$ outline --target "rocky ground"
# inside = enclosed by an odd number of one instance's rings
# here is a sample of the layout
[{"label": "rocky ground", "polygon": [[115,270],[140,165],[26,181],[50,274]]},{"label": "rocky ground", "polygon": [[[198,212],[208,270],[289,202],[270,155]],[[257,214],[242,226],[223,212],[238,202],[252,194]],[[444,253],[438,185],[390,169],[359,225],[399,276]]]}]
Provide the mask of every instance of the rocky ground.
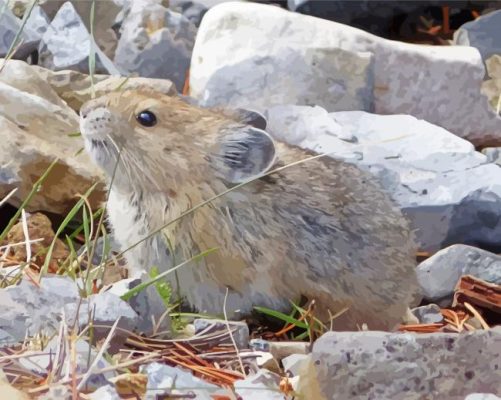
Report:
[{"label": "rocky ground", "polygon": [[[208,0],[174,0],[46,1],[0,0],[0,207],[0,399],[118,399],[122,398],[235,399],[498,399],[501,394],[501,244],[501,2],[395,2],[287,0],[263,3]],[[84,101],[111,91],[146,85],[170,95],[184,93],[203,106],[245,107],[259,111],[267,118],[269,133],[278,139],[352,162],[376,175],[411,222],[420,248],[417,271],[424,299],[414,303],[413,316],[395,332],[333,332],[315,320],[314,307],[298,308],[292,317],[262,310],[252,320],[236,322],[224,318],[183,313],[175,297],[161,282],[138,293],[130,292],[137,282],[127,278],[119,248],[104,228],[102,206],[106,191],[101,173],[82,150],[77,114]],[[151,315],[151,291],[165,302],[164,315]]]}]

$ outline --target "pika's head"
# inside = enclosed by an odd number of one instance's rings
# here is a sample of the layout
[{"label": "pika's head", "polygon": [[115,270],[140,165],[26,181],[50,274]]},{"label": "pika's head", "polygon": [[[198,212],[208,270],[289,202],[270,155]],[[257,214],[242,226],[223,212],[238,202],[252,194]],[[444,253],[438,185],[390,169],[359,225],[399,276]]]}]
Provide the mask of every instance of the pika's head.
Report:
[{"label": "pika's head", "polygon": [[83,104],[80,113],[80,127],[87,151],[95,161],[113,181],[113,185],[122,191],[140,190],[151,192],[174,191],[188,181],[193,185],[209,184],[213,180],[222,180],[229,185],[239,183],[262,174],[274,164],[275,148],[273,141],[265,131],[250,125],[242,113],[231,113],[201,108],[189,103],[178,97],[161,94],[152,90],[128,90],[114,92]]}]

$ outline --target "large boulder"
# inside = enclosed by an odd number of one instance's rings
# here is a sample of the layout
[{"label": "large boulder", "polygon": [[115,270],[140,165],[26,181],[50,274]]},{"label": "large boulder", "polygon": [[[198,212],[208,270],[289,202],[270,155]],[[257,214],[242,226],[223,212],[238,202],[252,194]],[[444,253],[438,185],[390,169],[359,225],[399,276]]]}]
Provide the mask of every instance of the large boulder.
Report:
[{"label": "large boulder", "polygon": [[497,327],[491,330],[462,333],[440,333],[424,334],[373,332],[329,332],[316,341],[313,347],[311,363],[309,369],[304,371],[301,377],[305,383],[300,392],[304,399],[328,400],[341,399],[395,399],[400,398],[408,400],[429,398],[462,399],[471,393],[480,392],[501,395],[501,387],[499,383],[501,379],[501,328]]},{"label": "large boulder", "polygon": [[319,105],[330,111],[360,110],[373,111],[379,114],[407,114],[429,121],[477,144],[501,143],[501,118],[497,117],[480,90],[485,71],[479,52],[474,48],[462,46],[434,46],[416,45],[386,40],[349,26],[287,11],[273,6],[251,3],[233,3],[218,4],[206,13],[200,26],[193,52],[190,74],[190,94],[206,105],[226,105],[254,108],[262,111],[270,106],[282,104]]}]

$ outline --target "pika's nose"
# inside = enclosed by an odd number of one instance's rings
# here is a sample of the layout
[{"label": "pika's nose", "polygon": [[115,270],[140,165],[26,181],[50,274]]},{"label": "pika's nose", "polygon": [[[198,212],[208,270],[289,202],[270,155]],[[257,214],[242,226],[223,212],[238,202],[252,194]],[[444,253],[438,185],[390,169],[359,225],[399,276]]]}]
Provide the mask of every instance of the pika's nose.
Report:
[{"label": "pika's nose", "polygon": [[104,99],[100,98],[90,100],[86,102],[81,106],[80,111],[80,116],[82,119],[86,119],[89,114],[92,110],[104,105]]}]

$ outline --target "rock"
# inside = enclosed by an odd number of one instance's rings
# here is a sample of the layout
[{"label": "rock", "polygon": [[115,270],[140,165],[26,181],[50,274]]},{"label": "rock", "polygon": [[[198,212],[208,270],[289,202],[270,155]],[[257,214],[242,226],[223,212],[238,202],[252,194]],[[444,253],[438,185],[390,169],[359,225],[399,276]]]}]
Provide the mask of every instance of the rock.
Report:
[{"label": "rock", "polygon": [[496,147],[489,147],[482,149],[481,152],[483,154],[487,157],[488,162],[493,163],[499,166],[501,166],[501,159],[500,148]]},{"label": "rock", "polygon": [[92,393],[88,395],[89,400],[121,400],[121,398],[113,385],[106,385],[101,387]]},{"label": "rock", "polygon": [[280,371],[280,367],[277,360],[275,359],[271,353],[267,352],[253,352],[253,355],[257,355],[256,362],[258,368],[266,369],[267,370],[278,374],[282,371]]},{"label": "rock", "polygon": [[19,284],[0,289],[0,323],[0,328],[18,342],[22,342],[27,336],[31,336],[41,332],[51,335],[57,332],[62,318],[62,311],[65,304],[76,302],[79,298],[78,286],[69,277],[55,276],[49,276],[43,278],[39,287],[27,278],[22,279]]},{"label": "rock", "polygon": [[[238,349],[249,349],[249,329],[247,323],[243,321],[242,322],[236,321],[227,321],[232,331],[232,335]],[[194,320],[195,334],[204,334],[216,331],[228,330],[227,323],[225,320],[209,319],[199,318]]]},{"label": "rock", "polygon": [[104,339],[108,336],[111,326],[120,318],[118,325],[119,329],[115,330],[109,353],[113,354],[117,352],[128,336],[122,329],[129,331],[133,331],[139,323],[139,318],[130,305],[112,293],[104,292],[92,295],[77,302],[65,305],[64,309],[68,326],[75,326],[75,319],[78,313],[78,327],[83,328],[91,322],[96,326],[94,329],[94,337],[98,340]]},{"label": "rock", "polygon": [[[62,357],[63,366],[62,366],[59,378],[63,378],[65,371],[71,371],[71,362],[69,342],[63,339],[62,343],[57,336],[50,340],[44,350],[45,354],[19,359],[19,364],[28,371],[42,376],[47,373],[54,361],[54,355],[58,354],[58,350],[67,356]],[[76,353],[76,372],[80,375],[86,373],[97,356],[98,352],[82,339],[78,339],[75,343],[74,349]],[[91,374],[87,381],[87,387],[91,390],[95,390],[100,387],[107,384],[109,379],[115,376],[117,372],[111,371],[99,374]],[[102,356],[97,363],[96,369],[102,369],[111,366]],[[62,348],[59,347],[61,343]]]},{"label": "rock", "polygon": [[81,18],[78,14],[71,2],[65,2],[59,10],[42,38],[43,43],[40,47],[40,60],[39,64],[44,67],[54,70],[70,69],[88,73],[89,71],[89,56],[92,43],[95,53],[95,72],[119,75],[121,74],[120,70],[115,67],[112,62],[101,50],[95,43]]},{"label": "rock", "polygon": [[[32,199],[27,207],[27,211],[44,211],[67,215],[77,200],[77,195],[85,193],[94,183],[104,179],[101,170],[93,164],[85,152],[75,155],[83,145],[81,139],[67,136],[79,131],[78,114],[68,107],[47,82],[38,75],[37,69],[17,60],[10,60],[5,66],[0,76],[0,133],[4,139],[0,151],[0,199],[15,188],[19,189],[9,201],[14,206],[19,207],[32,189],[33,185],[41,176],[57,156],[59,160],[45,181],[41,189]],[[98,208],[104,199],[105,185],[99,185],[89,198],[92,207]]]},{"label": "rock", "polygon": [[[41,239],[43,240],[30,244],[32,258],[35,257],[35,263],[41,266],[45,261],[45,254],[43,251],[49,247],[54,240],[55,236],[51,222],[48,217],[40,213],[37,213],[27,216],[27,223],[28,233],[30,241]],[[57,272],[58,267],[58,263],[63,261],[68,257],[70,253],[64,242],[60,239],[56,239],[51,258],[49,268],[52,272]],[[7,235],[7,244],[24,243],[26,239],[23,228],[23,222],[21,221],[12,227]],[[10,255],[12,259],[21,263],[27,261],[26,245],[23,245],[10,247]],[[41,255],[34,257],[38,252]]]},{"label": "rock", "polygon": [[308,352],[309,343],[297,341],[293,341],[289,342],[287,341],[281,342],[277,342],[271,341],[273,342],[269,342],[269,350],[276,360],[281,361],[285,358],[294,354],[307,354]]},{"label": "rock", "polygon": [[[109,1],[96,1],[94,5],[94,19],[93,24],[94,38],[98,46],[108,57],[112,58],[114,54],[118,40],[117,36],[113,28],[115,24],[119,23],[120,14],[127,8],[128,1],[114,0]],[[90,32],[91,28],[90,20],[92,5],[92,1],[71,0],[69,1],[80,18],[87,31]],[[52,20],[66,2],[65,0],[51,0],[42,3],[41,6]]]},{"label": "rock", "polygon": [[[166,308],[162,300],[158,294],[154,285],[150,285],[130,299],[128,303],[139,317],[137,324],[137,330],[144,333],[149,334],[156,330],[162,332],[169,332],[171,329],[171,321],[169,315],[165,314]],[[122,280],[110,285],[108,292],[120,297],[136,286],[143,282],[140,278],[130,278]],[[156,324],[158,324],[160,318],[164,316],[158,327],[153,323],[152,316],[156,317]],[[145,281],[151,278],[144,277]]]},{"label": "rock", "polygon": [[49,19],[43,10],[40,6],[35,6],[32,10],[29,17],[26,22],[26,27],[32,31],[35,32],[37,36],[41,39],[42,37],[49,28],[50,24],[50,20]]},{"label": "rock", "polygon": [[[4,0],[0,0],[0,58],[6,57],[21,26],[21,20],[16,17],[6,5]],[[40,41],[40,35],[33,31],[31,26],[26,25],[20,35],[17,45],[19,46],[12,58],[25,60],[34,52],[35,52]],[[0,66],[4,62],[0,60]]]},{"label": "rock", "polygon": [[440,311],[440,307],[435,304],[429,304],[429,305],[418,307],[412,309],[412,313],[417,317],[418,323],[423,324],[427,324],[440,323],[443,321],[443,317]]},{"label": "rock", "polygon": [[[405,394],[405,399],[440,398],[462,398],[472,392],[479,391],[501,394],[499,383],[501,376],[499,361],[501,357],[501,328],[497,327],[487,331],[482,330],[458,334],[450,333],[417,334],[403,333],[392,333],[372,331],[364,332],[329,332],[316,341],[313,348],[311,367],[316,375],[316,385],[304,386],[299,394],[304,398],[327,399],[356,399],[365,398],[384,399],[399,398]],[[321,392],[321,397],[312,397],[308,392],[317,389]]]},{"label": "rock", "polygon": [[501,398],[493,394],[479,393],[472,393],[465,397],[465,400],[500,400]]},{"label": "rock", "polygon": [[4,330],[0,329],[0,348],[2,348],[17,344],[18,342],[18,340]]},{"label": "rock", "polygon": [[162,78],[171,80],[180,92],[183,88],[190,62],[191,55],[196,33],[196,27],[186,18],[181,14],[173,12],[159,4],[150,4],[133,6],[122,24],[121,35],[115,54],[114,62],[120,68],[131,73],[136,71],[141,77]]},{"label": "rock", "polygon": [[212,400],[211,395],[218,391],[219,387],[209,383],[194,376],[190,373],[183,370],[155,362],[147,365],[140,366],[140,372],[148,375],[148,388],[146,396],[146,400],[154,400],[163,395],[180,395],[188,392],[192,392],[196,395],[196,399],[205,400]]},{"label": "rock", "polygon": [[270,371],[264,370],[259,370],[257,374],[248,376],[245,380],[239,380],[234,383],[235,392],[243,399],[248,400],[284,400],[284,395],[279,391],[280,376]]},{"label": "rock", "polygon": [[459,280],[462,275],[471,275],[492,283],[501,284],[501,256],[473,247],[459,244],[453,245],[440,251],[421,263],[417,268],[417,274],[424,298],[430,301],[436,301],[452,295]]},{"label": "rock", "polygon": [[67,386],[51,386],[48,391],[40,396],[39,396],[37,400],[72,400],[72,393],[71,389]]},{"label": "rock", "polygon": [[302,354],[293,354],[283,359],[282,358],[282,363],[284,371],[291,374],[291,376],[298,376],[303,368],[305,364],[310,357],[310,355]]},{"label": "rock", "polygon": [[[72,109],[78,111],[81,105],[92,98],[92,94],[91,81],[89,76],[80,72],[67,70],[61,71],[51,71],[47,69],[38,67],[33,67],[37,72],[59,97],[65,101]],[[171,81],[161,79],[130,77],[125,78],[105,75],[94,75],[94,93],[96,98],[112,91],[119,90],[134,89],[140,87],[149,87],[154,89],[167,95],[175,95],[177,92],[174,85]]]},{"label": "rock", "polygon": [[[396,202],[416,230],[416,238],[421,250],[433,252],[453,243],[463,243],[494,248],[501,246],[501,171],[499,167],[489,163],[485,156],[475,150],[472,144],[439,127],[407,115],[376,115],[358,111],[329,113],[329,117],[334,121],[332,125],[314,123],[307,125],[309,115],[315,115],[319,112],[307,106],[275,106],[264,112],[268,122],[267,130],[273,137],[304,148],[353,163],[373,173]],[[355,137],[349,142],[340,139],[341,131],[345,138]]]},{"label": "rock", "polygon": [[185,0],[187,1],[176,1],[171,4],[171,8],[175,11],[180,13],[197,27],[199,26],[202,19],[208,9],[207,7],[200,3],[195,1]]},{"label": "rock", "polygon": [[478,49],[484,61],[491,57],[492,55],[497,54],[501,55],[501,43],[498,38],[501,37],[501,10],[497,10],[482,16],[472,21],[466,23],[454,32],[453,43],[457,45],[466,46],[471,46]]},{"label": "rock", "polygon": [[481,90],[482,94],[487,97],[491,106],[498,114],[501,113],[501,55],[495,55],[492,56],[485,61],[486,64],[487,74],[490,79],[486,79],[482,84]]},{"label": "rock", "polygon": [[265,340],[261,339],[251,339],[249,342],[249,346],[252,351],[256,351],[269,352],[270,348],[269,342]]},{"label": "rock", "polygon": [[279,104],[319,105],[329,111],[357,110],[374,111],[379,114],[409,114],[442,127],[478,145],[501,143],[501,118],[497,117],[480,90],[485,71],[480,55],[476,49],[461,46],[425,46],[387,40],[345,25],[289,12],[273,6],[245,2],[220,4],[210,9],[205,15],[200,26],[193,52],[190,73],[190,94],[206,105],[229,105],[233,107],[253,108],[260,111]]}]

